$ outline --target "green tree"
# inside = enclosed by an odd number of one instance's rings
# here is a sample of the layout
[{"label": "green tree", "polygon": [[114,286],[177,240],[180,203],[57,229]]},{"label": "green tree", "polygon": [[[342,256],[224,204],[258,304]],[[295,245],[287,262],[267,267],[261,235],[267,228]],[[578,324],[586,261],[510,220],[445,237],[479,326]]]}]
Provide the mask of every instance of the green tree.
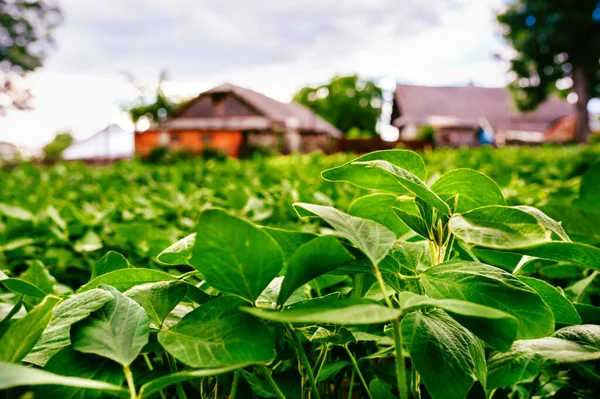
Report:
[{"label": "green tree", "polygon": [[372,81],[363,79],[356,75],[350,76],[336,76],[327,84],[315,87],[304,87],[294,96],[293,100],[308,107],[347,135],[351,130],[356,131],[357,129],[372,136],[377,136],[376,125],[381,115],[383,100],[383,90]]},{"label": "green tree", "polygon": [[43,147],[44,155],[44,161],[50,162],[54,162],[61,159],[63,153],[73,142],[73,138],[70,132],[63,132],[57,134],[51,142],[47,144]]},{"label": "green tree", "polygon": [[586,142],[590,132],[587,105],[591,98],[600,94],[600,3],[596,0],[566,1],[562,0],[516,0],[510,4],[502,14],[498,15],[498,19],[503,29],[503,36],[514,48],[517,54],[511,61],[512,69],[518,77],[510,86],[518,107],[522,110],[533,110],[553,92],[559,91],[563,96],[572,90],[577,96],[578,125],[576,135],[576,142]]},{"label": "green tree", "polygon": [[51,31],[60,22],[61,16],[59,8],[47,1],[37,0],[0,0],[0,77],[0,98],[4,97],[7,101],[0,101],[0,116],[4,111],[6,107],[11,106],[20,109],[25,109],[31,96],[28,90],[21,87],[20,81],[28,72],[32,72],[43,64],[47,49],[52,40]]}]

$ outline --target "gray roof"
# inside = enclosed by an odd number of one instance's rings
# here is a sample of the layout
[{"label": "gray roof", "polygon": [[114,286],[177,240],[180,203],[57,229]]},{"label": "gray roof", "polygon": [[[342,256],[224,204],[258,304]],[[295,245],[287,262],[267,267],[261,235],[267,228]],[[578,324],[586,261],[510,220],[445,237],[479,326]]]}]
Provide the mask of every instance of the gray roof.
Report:
[{"label": "gray roof", "polygon": [[438,87],[403,85],[397,85],[395,93],[392,124],[397,127],[402,127],[408,124],[436,124],[431,122],[446,120],[448,124],[459,126],[473,126],[486,119],[495,130],[513,130],[537,132],[544,131],[559,119],[575,114],[574,106],[565,101],[552,96],[534,111],[526,113],[520,113],[516,108],[508,90],[504,88],[495,88],[477,87],[472,85],[455,87]]}]

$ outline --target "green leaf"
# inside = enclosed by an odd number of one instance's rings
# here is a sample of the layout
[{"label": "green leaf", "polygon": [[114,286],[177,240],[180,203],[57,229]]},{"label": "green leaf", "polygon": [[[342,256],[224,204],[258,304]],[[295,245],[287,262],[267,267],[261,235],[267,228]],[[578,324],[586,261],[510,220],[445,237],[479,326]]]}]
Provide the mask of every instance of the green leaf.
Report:
[{"label": "green leaf", "polygon": [[173,356],[186,365],[196,368],[210,368],[254,364],[268,364],[275,356],[274,344],[266,325],[237,309],[245,302],[238,298],[229,296],[222,296],[209,301],[188,314],[177,324],[168,330],[159,332],[158,339],[161,345]]},{"label": "green leaf", "polygon": [[421,216],[407,212],[402,209],[394,207],[392,210],[399,219],[408,227],[414,232],[424,238],[428,239],[429,235],[427,225],[425,221]]},{"label": "green leaf", "polygon": [[519,324],[518,320],[514,317],[507,313],[496,309],[470,302],[454,299],[436,299],[407,292],[400,292],[398,299],[404,312],[408,312],[426,307],[436,307],[444,310],[457,321],[491,346],[496,349],[503,351],[508,350],[516,338]]},{"label": "green leaf", "polygon": [[37,298],[44,298],[47,294],[39,288],[32,284],[28,282],[18,278],[7,278],[0,281],[5,287],[5,288],[14,293]]},{"label": "green leaf", "polygon": [[61,300],[57,297],[47,296],[39,305],[34,308],[24,317],[10,324],[0,339],[0,361],[16,363],[21,361],[28,354],[42,334],[51,317],[53,307]]},{"label": "green leaf", "polygon": [[273,239],[266,233],[245,220],[232,216],[221,210],[212,209],[203,212],[200,218],[191,264],[202,273],[207,283],[220,291],[237,295],[249,301],[254,302],[271,281],[277,276],[283,265],[282,251]]},{"label": "green leaf", "polygon": [[600,349],[597,344],[600,336],[600,326],[594,325],[581,325],[569,327],[559,330],[551,337],[529,340],[516,341],[508,352],[494,354],[488,361],[488,389],[510,386],[519,383],[532,381],[539,373],[544,363],[556,364],[567,363],[577,363],[600,359]]},{"label": "green leaf", "polygon": [[124,269],[130,268],[131,266],[126,258],[121,254],[114,251],[110,251],[97,261],[92,269],[92,278],[114,271]]},{"label": "green leaf", "polygon": [[323,366],[319,375],[316,382],[321,382],[326,380],[335,376],[346,367],[351,365],[351,362],[343,361],[337,361],[334,363],[328,363]]},{"label": "green leaf", "polygon": [[93,231],[89,229],[85,235],[74,243],[74,247],[75,251],[80,252],[92,252],[97,250],[103,247],[102,241],[98,235]]},{"label": "green leaf", "polygon": [[104,382],[84,378],[68,377],[62,376],[42,370],[24,366],[2,362],[0,360],[0,390],[21,386],[58,385],[89,389],[100,390],[114,393],[120,396],[128,397],[128,391],[122,387]]},{"label": "green leaf", "polygon": [[339,267],[355,259],[334,236],[323,236],[314,239],[299,247],[292,257],[289,260],[286,275],[281,286],[281,289],[276,303],[281,306],[289,299],[296,289],[307,283],[317,277]]},{"label": "green leaf", "polygon": [[192,255],[196,237],[196,233],[192,233],[173,244],[161,252],[157,257],[158,261],[164,264],[171,265],[191,265],[190,260]]},{"label": "green leaf", "polygon": [[156,326],[156,328],[160,328],[167,317],[170,313],[185,297],[188,291],[188,284],[182,281],[165,281],[167,282],[150,283],[137,286],[125,292],[124,295],[134,300],[143,307],[150,319],[150,322]]},{"label": "green leaf", "polygon": [[11,218],[23,221],[34,221],[34,215],[29,211],[23,208],[6,204],[4,203],[0,203],[0,214],[5,216]]},{"label": "green leaf", "polygon": [[392,209],[392,207],[398,208],[414,214],[418,213],[412,198],[404,198],[391,194],[371,194],[359,198],[353,201],[350,205],[348,210],[348,214],[365,219],[372,220],[383,225],[395,233],[396,237],[400,237],[410,231],[406,224],[398,218]]},{"label": "green leaf", "polygon": [[518,208],[501,206],[485,206],[459,215],[455,215],[450,219],[449,226],[452,232],[459,238],[468,243],[493,248],[505,248],[518,247],[548,241],[545,229],[539,223],[536,217]]},{"label": "green leaf", "polygon": [[515,248],[506,248],[507,251],[538,258],[543,259],[576,264],[589,268],[600,271],[600,249],[589,245],[577,243],[569,242],[552,241],[533,245]]},{"label": "green leaf", "polygon": [[311,233],[297,231],[293,231],[270,227],[261,227],[262,230],[266,232],[277,242],[283,253],[284,258],[287,262],[292,255],[293,255],[297,248],[315,238],[319,236]]},{"label": "green leaf", "polygon": [[108,302],[101,308],[71,327],[71,334],[72,348],[80,352],[96,354],[111,359],[124,366],[129,366],[138,356],[149,338],[149,320],[143,308],[134,301],[120,293],[116,288],[104,285],[99,287],[113,294],[113,299]]},{"label": "green leaf", "polygon": [[[117,364],[108,359],[98,356],[80,353],[73,350],[67,347],[63,349],[50,359],[44,368],[45,371],[57,374],[62,376],[82,378],[109,383],[115,386],[120,386],[124,380],[124,376],[122,368]],[[33,390],[36,396],[47,398],[98,399],[104,398],[106,395],[103,391],[86,389],[83,387],[53,386],[43,386],[37,387]]]},{"label": "green leaf", "polygon": [[182,382],[194,379],[209,377],[231,372],[243,367],[247,365],[236,365],[234,366],[185,371],[169,374],[150,381],[144,384],[141,388],[139,394],[139,398],[144,397],[145,398],[169,386]]},{"label": "green leaf", "polygon": [[43,333],[33,348],[24,360],[37,365],[42,366],[59,351],[71,343],[70,336],[71,325],[86,318],[93,312],[99,309],[109,301],[113,299],[113,295],[109,292],[99,288],[74,295],[60,303],[53,309],[51,318]]},{"label": "green leaf", "polygon": [[448,205],[424,183],[421,179],[410,172],[389,162],[380,160],[372,160],[374,161],[354,162],[354,165],[363,165],[368,168],[377,168],[386,172],[393,176],[400,185],[413,194],[445,215],[449,215],[451,211]]},{"label": "green leaf", "polygon": [[161,271],[141,268],[128,268],[126,269],[121,269],[106,273],[95,278],[80,288],[77,292],[84,292],[98,287],[101,285],[109,285],[120,291],[125,291],[138,285],[167,281],[173,281],[178,279],[176,277]]},{"label": "green leaf", "polygon": [[387,161],[395,165],[400,166],[422,180],[426,180],[426,170],[423,161],[419,155],[414,152],[405,150],[385,150],[383,151],[376,151],[358,158],[343,165],[327,170],[322,173],[322,177],[326,180],[331,181],[345,181],[360,187],[385,191],[400,194],[406,193],[406,190],[398,184],[395,178],[382,170],[378,169],[367,169],[355,163],[358,162],[377,160]]},{"label": "green leaf", "polygon": [[466,212],[476,208],[488,205],[507,205],[499,187],[495,182],[485,175],[472,169],[456,169],[443,175],[431,186],[431,190],[445,201],[458,194],[458,201],[457,212],[460,213]]},{"label": "green leaf", "polygon": [[351,216],[332,207],[301,203],[295,203],[294,206],[300,216],[305,216],[316,215],[332,226],[335,230],[337,235],[348,240],[368,257],[374,265],[378,265],[387,254],[396,239],[395,234],[383,225],[369,220]]},{"label": "green leaf", "polygon": [[426,293],[433,298],[442,299],[460,299],[497,309],[512,315],[519,320],[518,339],[536,338],[550,335],[554,330],[554,317],[551,309],[534,290],[510,274],[498,268],[475,262],[457,261],[434,266],[424,272],[421,276],[421,281]]},{"label": "green leaf", "polygon": [[5,322],[9,320],[14,316],[18,314],[21,310],[23,305],[23,300],[24,296],[20,295],[17,301],[14,305],[4,304],[0,304],[2,307],[0,313],[0,324]]},{"label": "green leaf", "polygon": [[597,213],[600,213],[598,210],[598,205],[600,202],[600,162],[596,162],[591,166],[583,177],[581,181],[579,197],[572,204],[578,208]]},{"label": "green leaf", "polygon": [[369,390],[374,398],[381,399],[397,399],[392,393],[389,386],[379,379],[375,377],[369,384]]},{"label": "green leaf", "polygon": [[516,208],[528,213],[536,218],[539,224],[544,228],[553,232],[562,240],[566,242],[570,242],[571,240],[568,235],[563,228],[561,223],[556,221],[550,217],[540,210],[536,208],[528,206],[516,206]]},{"label": "green leaf", "polygon": [[424,314],[417,312],[411,313],[404,318],[401,325],[403,338],[409,350],[413,364],[421,375],[422,381],[433,399],[464,399],[475,381],[479,380],[485,387],[486,375],[485,351],[482,344],[474,335],[442,311],[436,310]]},{"label": "green leaf", "polygon": [[545,302],[549,305],[553,312],[555,321],[556,323],[565,324],[577,324],[581,323],[581,319],[574,306],[558,289],[544,281],[535,278],[527,277],[519,277],[519,279],[537,292]]},{"label": "green leaf", "polygon": [[19,278],[30,283],[38,288],[47,294],[54,294],[54,285],[56,284],[56,280],[39,260],[34,260],[26,271],[19,276]]},{"label": "green leaf", "polygon": [[276,322],[289,323],[308,324],[312,323],[346,325],[361,324],[371,324],[387,322],[400,316],[402,312],[398,309],[390,309],[374,301],[356,298],[324,300],[327,296],[315,300],[311,300],[295,304],[286,309],[281,311],[244,307],[240,309],[257,317]]}]

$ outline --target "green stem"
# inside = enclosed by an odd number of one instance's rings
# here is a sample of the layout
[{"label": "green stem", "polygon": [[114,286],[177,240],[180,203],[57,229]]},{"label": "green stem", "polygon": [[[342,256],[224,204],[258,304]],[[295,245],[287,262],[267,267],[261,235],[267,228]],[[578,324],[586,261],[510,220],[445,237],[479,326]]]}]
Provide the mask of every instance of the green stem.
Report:
[{"label": "green stem", "polygon": [[315,399],[320,399],[320,396],[317,387],[315,378],[309,361],[307,356],[297,335],[291,324],[285,323],[286,328],[291,336],[294,344],[296,348],[302,364],[308,376],[309,381],[311,386],[311,390],[314,395]]},{"label": "green stem", "polygon": [[259,368],[262,372],[273,390],[277,397],[277,398],[282,399],[286,399],[286,397],[282,392],[273,378],[270,372],[266,366],[259,366]]},{"label": "green stem", "polygon": [[593,273],[588,276],[585,280],[587,280],[581,289],[579,293],[574,299],[573,303],[580,303],[584,296],[585,292],[595,278],[599,273],[598,271],[594,271]]},{"label": "green stem", "polygon": [[[166,354],[170,372],[173,374],[178,372],[176,361],[171,355],[167,354]],[[184,390],[182,385],[181,382],[179,382],[175,384],[176,390],[177,395],[179,399],[187,399],[187,397]]]},{"label": "green stem", "polygon": [[229,399],[235,399],[235,395],[236,396],[239,379],[240,374],[237,370],[234,374],[234,378],[232,383],[232,387],[231,387]]},{"label": "green stem", "polygon": [[349,389],[347,397],[348,399],[352,399],[353,388],[354,384],[354,380],[356,372],[356,370],[357,369],[353,368],[351,373],[349,385]]},{"label": "green stem", "polygon": [[129,367],[128,366],[124,366],[123,368],[125,377],[126,379],[130,394],[130,398],[132,399],[136,399],[137,397],[135,386],[132,373]]},{"label": "green stem", "polygon": [[358,375],[360,380],[367,395],[370,399],[374,399],[365,380],[361,372],[358,364],[355,357],[354,357],[352,353],[349,349],[347,345],[343,346],[347,353],[350,358],[355,370]]},{"label": "green stem", "polygon": [[143,354],[142,354],[147,366],[150,371],[153,371],[154,369],[152,364],[147,354],[145,353]]},{"label": "green stem", "polygon": [[318,382],[318,378],[327,357],[327,356],[329,349],[330,343],[326,343],[323,348],[320,358],[317,362],[317,366],[314,372],[315,378]]}]

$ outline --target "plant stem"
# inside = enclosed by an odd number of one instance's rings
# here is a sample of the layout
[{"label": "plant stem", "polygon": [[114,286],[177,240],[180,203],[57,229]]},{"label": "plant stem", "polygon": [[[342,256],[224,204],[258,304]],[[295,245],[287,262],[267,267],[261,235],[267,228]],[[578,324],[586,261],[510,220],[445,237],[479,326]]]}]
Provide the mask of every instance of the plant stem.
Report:
[{"label": "plant stem", "polygon": [[313,392],[315,399],[320,399],[320,396],[317,387],[315,378],[309,361],[307,356],[297,335],[291,324],[285,323],[286,328],[291,336],[301,362],[308,376],[309,381],[311,385],[311,391]]},{"label": "plant stem", "polygon": [[[400,394],[400,399],[408,399],[408,393],[406,379],[406,373],[402,349],[402,338],[399,318],[392,320],[394,341],[395,342],[396,364],[396,374],[398,387]],[[394,308],[390,300],[386,295],[385,284],[382,275],[377,266],[374,267],[374,272],[385,300],[389,308]]]},{"label": "plant stem", "polygon": [[150,371],[153,371],[154,369],[152,364],[147,354],[145,353],[143,354],[142,354],[147,366]]},{"label": "plant stem", "polygon": [[[173,374],[178,372],[176,361],[171,355],[167,354],[166,354],[170,372]],[[185,392],[181,383],[182,382],[179,382],[175,384],[176,390],[177,395],[179,399],[187,399]]]},{"label": "plant stem", "polygon": [[349,349],[347,345],[343,346],[347,353],[350,358],[355,370],[358,375],[367,395],[370,399],[374,399],[365,380],[361,372],[358,364],[355,358],[352,353]]},{"label": "plant stem", "polygon": [[573,303],[580,303],[584,296],[586,290],[593,281],[595,278],[599,273],[598,271],[595,271],[589,275],[585,280],[586,280],[583,286],[580,291],[574,299]]},{"label": "plant stem", "polygon": [[353,368],[351,373],[349,385],[349,389],[347,397],[348,399],[352,399],[353,388],[354,384],[354,380],[356,372],[356,370],[357,369]]},{"label": "plant stem", "polygon": [[326,360],[329,349],[330,343],[326,343],[323,348],[320,358],[317,362],[317,365],[314,372],[315,380],[319,381],[318,380],[319,375]]},{"label": "plant stem", "polygon": [[259,366],[259,368],[262,372],[269,383],[274,392],[279,399],[286,399],[286,397],[282,392],[273,378],[270,372],[266,366]]},{"label": "plant stem", "polygon": [[229,399],[235,399],[235,395],[236,396],[239,379],[240,374],[237,370],[234,374],[234,378],[232,384],[232,386],[230,392]]},{"label": "plant stem", "polygon": [[124,374],[126,379],[130,394],[130,398],[132,399],[136,399],[138,397],[137,396],[134,383],[133,376],[129,367],[127,366],[123,366]]}]

